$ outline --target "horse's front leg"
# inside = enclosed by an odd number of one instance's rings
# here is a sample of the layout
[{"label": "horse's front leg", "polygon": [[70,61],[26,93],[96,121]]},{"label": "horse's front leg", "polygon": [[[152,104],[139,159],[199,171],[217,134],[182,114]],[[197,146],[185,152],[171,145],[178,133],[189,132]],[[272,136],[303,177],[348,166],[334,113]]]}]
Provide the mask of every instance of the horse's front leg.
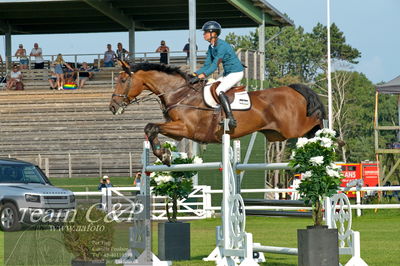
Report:
[{"label": "horse's front leg", "polygon": [[153,152],[153,154],[165,164],[170,166],[171,156],[170,151],[165,149],[161,147],[161,144],[158,138],[158,134],[160,133],[160,125],[158,124],[150,123],[145,126],[145,133],[151,145]]},{"label": "horse's front leg", "polygon": [[153,154],[162,161],[165,165],[170,165],[171,156],[170,155],[170,151],[161,147],[161,144],[158,138],[158,134],[162,134],[168,137],[170,137],[176,140],[180,140],[183,138],[190,138],[189,133],[185,124],[181,121],[174,121],[161,124],[157,124],[151,123],[147,124],[145,128],[145,132],[151,144],[153,150]]}]

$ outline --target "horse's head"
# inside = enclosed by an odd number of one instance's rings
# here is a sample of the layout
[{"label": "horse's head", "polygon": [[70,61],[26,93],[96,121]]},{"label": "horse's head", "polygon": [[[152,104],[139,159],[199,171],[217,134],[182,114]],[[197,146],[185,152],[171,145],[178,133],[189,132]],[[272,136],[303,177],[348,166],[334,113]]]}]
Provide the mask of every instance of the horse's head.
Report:
[{"label": "horse's head", "polygon": [[114,93],[112,95],[111,101],[109,107],[110,111],[114,114],[119,115],[117,114],[122,114],[127,106],[134,101],[136,97],[142,92],[144,88],[140,78],[136,77],[134,73],[131,72],[129,64],[123,61],[120,61],[123,69],[115,80],[116,81]]}]

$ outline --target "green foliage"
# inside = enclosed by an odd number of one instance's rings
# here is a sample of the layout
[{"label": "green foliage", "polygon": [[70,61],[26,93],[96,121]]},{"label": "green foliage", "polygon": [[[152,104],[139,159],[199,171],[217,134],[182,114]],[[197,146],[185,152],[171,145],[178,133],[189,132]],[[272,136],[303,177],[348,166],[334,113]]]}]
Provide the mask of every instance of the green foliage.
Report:
[{"label": "green foliage", "polygon": [[340,167],[336,166],[334,163],[336,159],[335,148],[335,132],[327,129],[322,129],[317,132],[315,137],[311,139],[301,138],[300,137],[293,152],[289,165],[296,168],[299,173],[302,173],[303,177],[298,189],[301,197],[305,202],[307,204],[311,202],[313,209],[314,225],[322,225],[322,202],[325,197],[329,197],[337,193],[340,183]]},{"label": "green foliage", "polygon": [[107,213],[93,207],[86,209],[88,208],[77,209],[74,219],[64,224],[62,228],[62,232],[64,244],[67,250],[76,256],[77,260],[89,261],[96,260],[102,260],[106,257],[107,253],[111,251],[113,245],[114,223],[110,221],[110,219],[106,217]]},{"label": "green foliage", "polygon": [[[266,27],[265,34],[267,39],[279,33],[278,36],[266,43],[266,65],[267,79],[272,82],[287,75],[300,77],[303,82],[311,82],[320,72],[325,72],[326,58],[326,27],[321,24],[317,24],[313,29],[311,33],[306,33],[302,27],[286,27],[282,29],[277,27]],[[361,53],[356,49],[347,44],[344,34],[335,24],[331,24],[331,58],[338,61],[343,61],[354,64],[359,63],[355,60],[360,57]],[[233,33],[229,33],[225,40],[239,50],[239,48],[257,50],[259,37],[257,32],[251,32],[250,35],[238,36]]]},{"label": "green foliage", "polygon": [[[179,172],[162,172],[152,173],[151,176],[150,185],[153,186],[153,191],[155,195],[163,196],[167,196],[166,203],[166,209],[169,222],[177,222],[177,200],[186,199],[193,190],[193,186],[192,177],[197,174],[197,171],[181,171]],[[181,164],[202,163],[202,160],[196,156],[191,158],[187,157],[187,154],[182,152],[176,152],[176,146],[170,142],[166,142],[163,146],[163,148],[170,149],[172,153],[171,163],[174,165],[177,164]],[[169,209],[169,203],[172,202],[172,206],[173,212],[170,216]],[[161,165],[163,163],[161,161],[157,161],[155,164]]]}]

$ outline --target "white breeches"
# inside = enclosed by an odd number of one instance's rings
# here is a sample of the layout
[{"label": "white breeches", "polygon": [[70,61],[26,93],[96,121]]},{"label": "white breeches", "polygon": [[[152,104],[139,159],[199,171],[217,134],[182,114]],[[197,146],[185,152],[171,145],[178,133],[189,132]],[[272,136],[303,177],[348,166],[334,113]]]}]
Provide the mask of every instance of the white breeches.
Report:
[{"label": "white breeches", "polygon": [[217,79],[216,81],[220,81],[221,82],[219,86],[218,86],[216,90],[218,96],[220,93],[221,92],[225,92],[232,88],[232,87],[240,81],[241,81],[244,75],[244,73],[242,70],[241,72],[237,72],[231,73],[226,76],[223,76]]}]

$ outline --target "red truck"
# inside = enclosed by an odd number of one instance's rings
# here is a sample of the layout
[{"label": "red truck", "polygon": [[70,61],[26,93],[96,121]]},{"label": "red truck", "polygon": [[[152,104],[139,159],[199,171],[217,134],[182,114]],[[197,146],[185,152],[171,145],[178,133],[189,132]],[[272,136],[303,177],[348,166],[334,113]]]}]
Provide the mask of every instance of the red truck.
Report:
[{"label": "red truck", "polygon": [[[374,187],[379,185],[379,175],[378,166],[376,162],[372,162],[366,161],[368,162],[354,163],[336,163],[342,167],[342,173],[344,177],[341,181],[341,187],[346,187],[346,184],[353,180],[360,179],[364,180],[364,186]],[[357,196],[355,192],[346,192],[349,198],[353,198]]]},{"label": "red truck", "polygon": [[[341,181],[340,187],[346,187],[347,183],[348,183],[354,180],[361,179],[363,180],[363,186],[374,187],[379,185],[379,177],[378,166],[376,162],[365,161],[360,163],[335,163],[342,167],[341,173],[342,173],[344,177]],[[296,174],[291,182],[290,188],[297,188],[298,184],[301,179],[301,174]],[[345,192],[349,198],[356,198],[356,192],[354,191],[349,192]],[[293,193],[289,193],[290,195]]]}]

